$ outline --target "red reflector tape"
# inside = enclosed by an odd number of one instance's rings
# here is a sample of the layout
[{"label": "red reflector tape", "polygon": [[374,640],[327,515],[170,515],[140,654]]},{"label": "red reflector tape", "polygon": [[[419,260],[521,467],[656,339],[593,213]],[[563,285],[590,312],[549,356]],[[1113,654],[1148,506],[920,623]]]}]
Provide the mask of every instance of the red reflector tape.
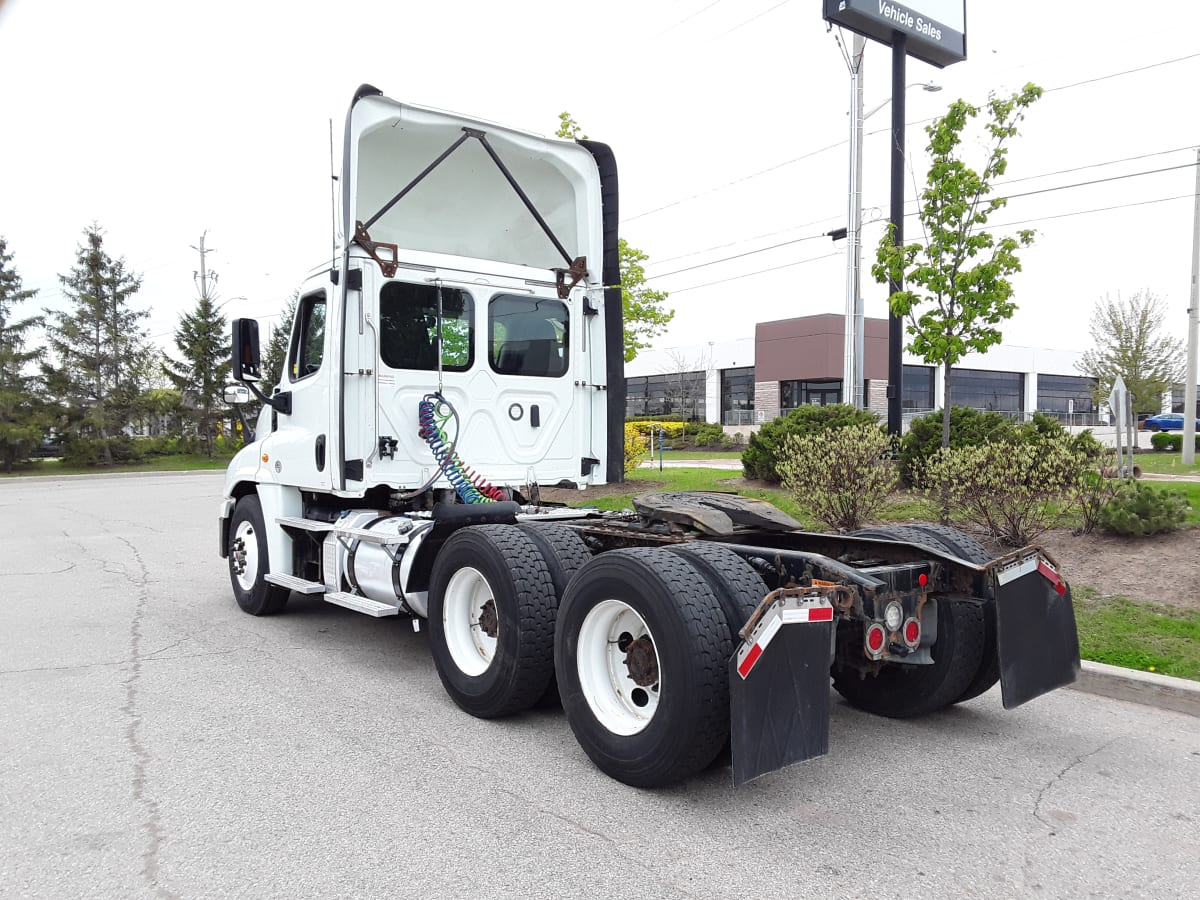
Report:
[{"label": "red reflector tape", "polygon": [[799,609],[788,609],[782,613],[784,624],[803,622],[820,622],[833,620],[833,606],[818,606]]},{"label": "red reflector tape", "polygon": [[744,679],[746,678],[762,654],[762,646],[759,644],[754,644],[747,655],[738,668],[739,675]]},{"label": "red reflector tape", "polygon": [[1066,586],[1056,571],[1052,568],[1043,560],[1039,559],[1037,569],[1040,574],[1052,583],[1055,590],[1060,596],[1064,596],[1066,592]]}]

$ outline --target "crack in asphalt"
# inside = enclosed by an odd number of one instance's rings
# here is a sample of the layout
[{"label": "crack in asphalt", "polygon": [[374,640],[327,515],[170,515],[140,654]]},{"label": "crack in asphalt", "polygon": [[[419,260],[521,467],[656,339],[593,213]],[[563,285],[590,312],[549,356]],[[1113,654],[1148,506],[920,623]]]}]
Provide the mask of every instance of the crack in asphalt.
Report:
[{"label": "crack in asphalt", "polygon": [[1069,772],[1087,760],[1111,746],[1120,738],[1114,737],[1093,750],[1075,757],[1071,762],[1048,781],[1039,791],[1035,800],[1033,812],[1034,817],[1053,830],[1058,826],[1048,820],[1041,814],[1041,807],[1047,792]]},{"label": "crack in asphalt", "polygon": [[140,682],[143,658],[141,652],[141,627],[149,595],[148,587],[149,581],[148,571],[135,546],[123,536],[115,535],[128,548],[131,558],[137,563],[139,578],[130,580],[138,587],[138,594],[130,629],[129,675],[124,682],[126,701],[121,709],[127,720],[125,731],[126,742],[133,757],[133,773],[132,786],[134,798],[145,810],[144,827],[149,839],[147,847],[142,855],[142,876],[157,897],[178,900],[178,896],[160,883],[160,854],[164,833],[158,803],[147,791],[147,769],[151,761],[150,755],[142,741],[143,719],[139,706]]}]

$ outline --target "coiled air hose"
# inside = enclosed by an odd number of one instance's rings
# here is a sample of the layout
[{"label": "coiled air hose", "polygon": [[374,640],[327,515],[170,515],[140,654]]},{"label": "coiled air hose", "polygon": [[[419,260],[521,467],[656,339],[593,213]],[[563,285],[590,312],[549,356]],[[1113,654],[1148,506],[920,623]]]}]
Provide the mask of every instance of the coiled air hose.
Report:
[{"label": "coiled air hose", "polygon": [[[504,493],[463,463],[455,448],[460,427],[457,411],[440,393],[425,394],[418,406],[419,435],[428,445],[441,471],[445,475],[458,496],[464,503],[473,504],[506,500]],[[452,417],[455,422],[455,442],[448,439],[444,426]],[[443,405],[448,412],[439,412]]]}]

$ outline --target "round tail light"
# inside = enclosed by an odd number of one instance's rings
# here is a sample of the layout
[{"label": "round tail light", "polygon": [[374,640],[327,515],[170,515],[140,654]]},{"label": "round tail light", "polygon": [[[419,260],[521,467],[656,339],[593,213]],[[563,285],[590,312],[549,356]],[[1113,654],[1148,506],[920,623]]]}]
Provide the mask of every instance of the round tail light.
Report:
[{"label": "round tail light", "polygon": [[903,636],[906,644],[910,647],[916,647],[920,642],[921,634],[919,622],[914,618],[910,618],[904,623]]},{"label": "round tail light", "polygon": [[886,634],[883,627],[879,623],[874,623],[867,628],[865,635],[865,645],[870,655],[875,656],[881,653],[884,646]]}]

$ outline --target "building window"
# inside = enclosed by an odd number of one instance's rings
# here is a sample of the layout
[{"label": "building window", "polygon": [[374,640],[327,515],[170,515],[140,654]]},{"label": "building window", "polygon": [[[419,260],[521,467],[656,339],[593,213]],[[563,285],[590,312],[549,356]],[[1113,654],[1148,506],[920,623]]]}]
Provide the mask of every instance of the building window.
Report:
[{"label": "building window", "polygon": [[[914,410],[933,410],[935,406],[935,393],[934,370],[931,366],[903,365],[902,370],[903,387],[902,394],[902,408]],[[954,403],[960,402],[955,398]]]},{"label": "building window", "polygon": [[960,369],[952,369],[950,374],[949,397],[951,405],[1018,414],[1024,412],[1024,377],[1023,373]]},{"label": "building window", "polygon": [[789,411],[803,405],[827,405],[842,403],[842,380],[825,380],[819,381],[793,380],[780,382],[780,403],[782,411]]},{"label": "building window", "polygon": [[[383,287],[380,294],[380,358],[391,369],[437,370],[438,302],[438,287],[434,285],[420,285],[391,281]],[[464,290],[442,287],[441,292],[442,330],[442,368],[448,371],[464,371],[471,367],[474,347],[473,300]]]},{"label": "building window", "polygon": [[752,422],[754,406],[754,366],[721,370],[721,422],[729,425],[748,424]]},{"label": "building window", "polygon": [[489,358],[493,370],[500,374],[542,377],[560,377],[567,372],[569,347],[569,320],[567,305],[559,300],[524,296],[498,295],[488,303],[490,345]]},{"label": "building window", "polygon": [[1096,412],[1094,398],[1096,383],[1095,378],[1080,376],[1039,375],[1037,383],[1037,409],[1041,412],[1067,421],[1071,416],[1093,418]]}]

